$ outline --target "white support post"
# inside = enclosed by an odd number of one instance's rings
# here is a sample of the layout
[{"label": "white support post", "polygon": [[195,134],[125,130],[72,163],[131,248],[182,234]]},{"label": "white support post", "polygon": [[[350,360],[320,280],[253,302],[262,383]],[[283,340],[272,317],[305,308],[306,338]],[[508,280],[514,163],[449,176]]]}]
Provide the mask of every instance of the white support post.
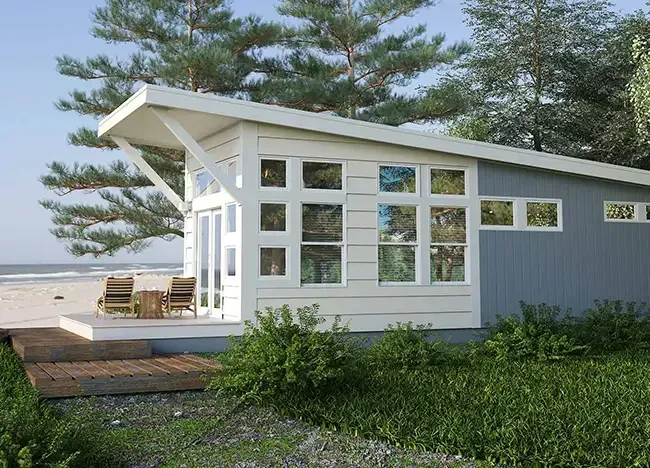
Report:
[{"label": "white support post", "polygon": [[149,109],[165,126],[175,137],[194,157],[198,161],[202,164],[207,171],[237,202],[242,203],[242,192],[228,177],[223,171],[216,166],[210,157],[189,133],[167,110],[152,108]]},{"label": "white support post", "polygon": [[111,136],[111,138],[127,155],[134,164],[137,167],[152,181],[157,189],[161,191],[165,196],[181,213],[185,214],[189,209],[188,204],[183,201],[160,176],[144,159],[140,154],[128,141],[121,137]]}]

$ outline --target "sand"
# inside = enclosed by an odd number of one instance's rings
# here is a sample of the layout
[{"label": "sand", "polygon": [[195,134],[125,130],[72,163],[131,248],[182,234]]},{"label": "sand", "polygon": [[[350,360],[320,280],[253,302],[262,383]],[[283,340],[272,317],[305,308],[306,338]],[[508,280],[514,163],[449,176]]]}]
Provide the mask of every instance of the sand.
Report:
[{"label": "sand", "polygon": [[[95,300],[101,295],[103,286],[103,279],[90,279],[70,282],[10,284],[0,285],[0,328],[45,327],[58,327],[58,316],[64,314],[86,312],[95,312]],[[168,283],[169,277],[165,275],[141,275],[136,277],[135,290],[156,288],[160,290],[165,290]],[[63,299],[55,300],[54,296],[63,296]]]}]

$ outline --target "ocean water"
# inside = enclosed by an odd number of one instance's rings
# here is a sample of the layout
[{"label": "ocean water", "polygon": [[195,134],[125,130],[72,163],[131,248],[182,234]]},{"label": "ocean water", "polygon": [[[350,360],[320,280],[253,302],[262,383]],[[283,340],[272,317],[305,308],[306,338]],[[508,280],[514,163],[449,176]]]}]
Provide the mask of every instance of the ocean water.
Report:
[{"label": "ocean water", "polygon": [[0,284],[33,283],[72,281],[83,279],[102,278],[108,276],[126,276],[138,274],[151,274],[172,275],[182,273],[182,266],[178,264],[166,263],[97,263],[87,264],[79,263],[77,264],[34,264],[12,265],[0,265]]}]

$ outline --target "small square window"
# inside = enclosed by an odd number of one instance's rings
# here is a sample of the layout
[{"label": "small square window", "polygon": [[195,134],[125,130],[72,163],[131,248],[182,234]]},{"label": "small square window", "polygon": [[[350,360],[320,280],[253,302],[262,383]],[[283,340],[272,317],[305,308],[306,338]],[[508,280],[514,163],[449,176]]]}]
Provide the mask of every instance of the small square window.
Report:
[{"label": "small square window", "polygon": [[417,242],[417,207],[408,205],[379,205],[378,209],[379,219],[379,242],[404,243]]},{"label": "small square window", "polygon": [[227,222],[226,227],[226,232],[231,233],[236,232],[236,214],[237,210],[236,208],[236,204],[227,204],[226,207]]},{"label": "small square window", "polygon": [[416,193],[417,185],[416,167],[410,166],[386,165],[379,165],[379,191],[386,193]]},{"label": "small square window", "polygon": [[430,206],[431,238],[431,243],[458,244],[462,244],[466,243],[466,208],[450,207],[444,207]]},{"label": "small square window", "polygon": [[634,220],[636,217],[636,204],[616,203],[605,203],[605,213],[606,219],[611,220]]},{"label": "small square window", "polygon": [[416,247],[407,245],[397,245],[381,244],[378,249],[378,274],[380,283],[398,283],[403,282],[412,283],[416,281]]},{"label": "small square window", "polygon": [[261,187],[287,188],[287,160],[261,159]]},{"label": "small square window", "polygon": [[342,190],[343,185],[342,180],[342,164],[340,163],[303,161],[302,166],[303,187],[309,189],[338,190]]},{"label": "small square window", "polygon": [[648,221],[650,221],[650,205],[646,205],[645,208],[645,214],[646,218],[644,218]]},{"label": "small square window", "polygon": [[227,273],[227,276],[232,277],[236,276],[236,248],[226,248]]},{"label": "small square window", "polygon": [[431,168],[430,171],[430,183],[431,194],[436,195],[465,195],[465,170],[461,169]]},{"label": "small square window", "polygon": [[343,209],[342,205],[317,204],[303,204],[302,211],[302,242],[341,242],[343,239]]},{"label": "small square window", "polygon": [[286,276],[286,248],[282,247],[264,247],[260,249],[260,276]]},{"label": "small square window", "polygon": [[559,225],[559,205],[555,202],[542,202],[530,201],[526,203],[526,213],[527,225],[528,227],[549,228],[557,228]]},{"label": "small square window", "polygon": [[283,203],[261,203],[260,208],[260,230],[264,232],[286,232],[286,226],[287,206]]},{"label": "small square window", "polygon": [[481,200],[481,225],[486,226],[514,226],[514,201],[490,200]]}]

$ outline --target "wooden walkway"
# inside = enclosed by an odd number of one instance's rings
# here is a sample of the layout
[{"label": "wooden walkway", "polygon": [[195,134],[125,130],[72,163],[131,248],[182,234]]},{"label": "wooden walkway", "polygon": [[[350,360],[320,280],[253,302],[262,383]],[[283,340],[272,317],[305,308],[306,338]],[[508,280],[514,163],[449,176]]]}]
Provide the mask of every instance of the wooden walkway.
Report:
[{"label": "wooden walkway", "polygon": [[161,356],[152,355],[150,343],[141,340],[92,342],[61,329],[42,328],[34,329],[10,330],[12,346],[24,362],[25,370],[30,381],[45,398],[192,390],[205,388],[209,374],[219,367],[216,362],[190,354]]}]

